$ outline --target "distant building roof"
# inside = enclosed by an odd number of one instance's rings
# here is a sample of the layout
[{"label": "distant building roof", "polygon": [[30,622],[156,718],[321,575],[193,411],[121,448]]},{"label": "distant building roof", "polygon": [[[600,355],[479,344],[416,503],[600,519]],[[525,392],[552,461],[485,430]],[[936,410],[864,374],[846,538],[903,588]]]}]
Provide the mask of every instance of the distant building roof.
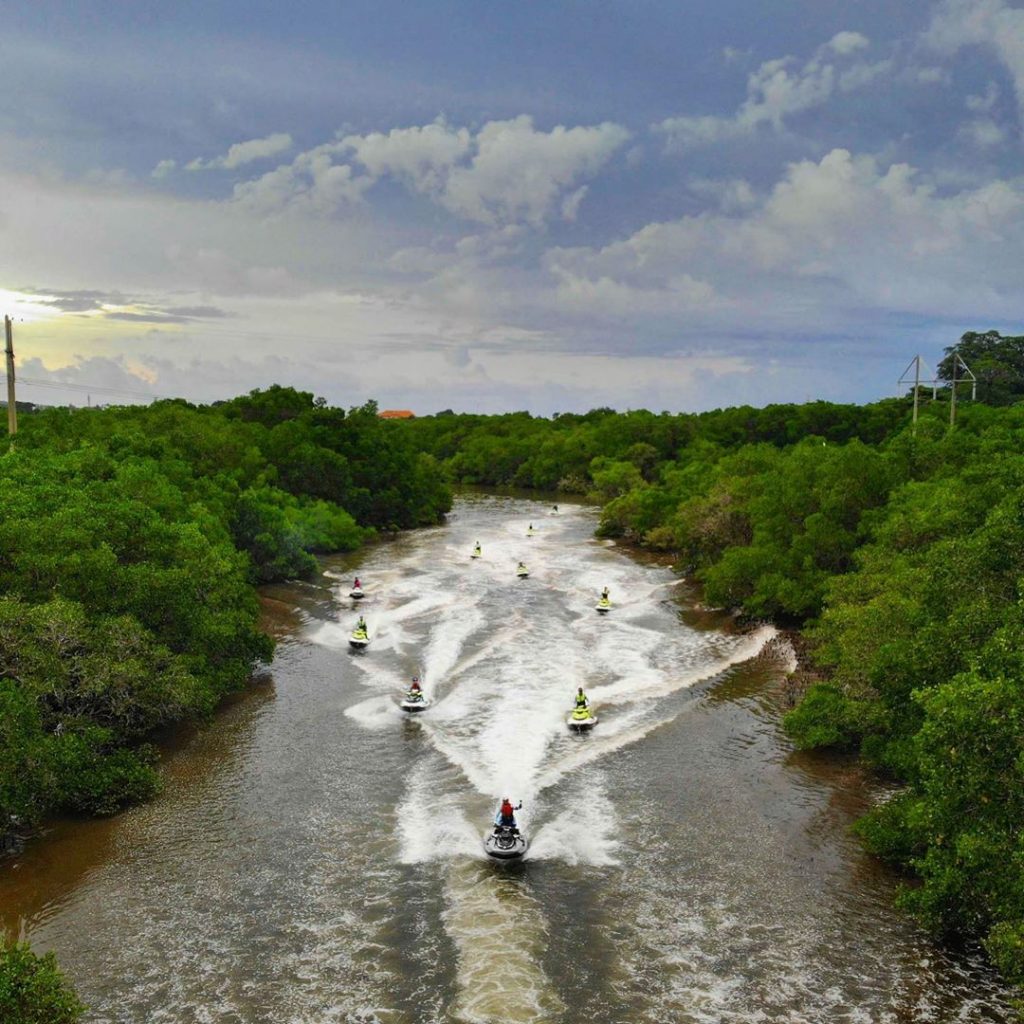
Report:
[{"label": "distant building roof", "polygon": [[392,410],[383,410],[379,412],[379,417],[386,419],[401,419],[414,418],[414,413],[409,410]]}]

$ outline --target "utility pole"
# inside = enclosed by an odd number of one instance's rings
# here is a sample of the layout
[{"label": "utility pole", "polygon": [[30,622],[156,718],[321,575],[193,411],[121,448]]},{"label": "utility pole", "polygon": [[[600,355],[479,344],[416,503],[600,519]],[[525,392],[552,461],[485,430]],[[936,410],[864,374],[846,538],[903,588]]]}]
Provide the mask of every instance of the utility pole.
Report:
[{"label": "utility pole", "polygon": [[[957,400],[957,382],[969,381],[973,384],[971,395],[972,400],[976,399],[977,385],[977,378],[960,356],[959,353],[954,352],[952,358],[951,400],[950,405],[950,427],[955,426],[955,420]],[[963,374],[958,378],[958,370],[962,370]]]},{"label": "utility pole", "polygon": [[10,317],[5,315],[6,359],[7,394],[8,427],[9,437],[13,438],[17,431],[17,416],[15,390],[15,367],[13,343],[12,321]]},{"label": "utility pole", "polygon": [[[921,376],[922,361],[920,355],[916,355],[904,371],[897,384],[897,395],[901,394],[903,386],[909,382],[909,372],[912,366],[914,370],[913,393],[914,400],[913,405],[913,422],[912,431],[915,435],[919,416],[919,390],[922,383]],[[932,381],[933,387],[933,398],[934,396],[934,381]]]}]

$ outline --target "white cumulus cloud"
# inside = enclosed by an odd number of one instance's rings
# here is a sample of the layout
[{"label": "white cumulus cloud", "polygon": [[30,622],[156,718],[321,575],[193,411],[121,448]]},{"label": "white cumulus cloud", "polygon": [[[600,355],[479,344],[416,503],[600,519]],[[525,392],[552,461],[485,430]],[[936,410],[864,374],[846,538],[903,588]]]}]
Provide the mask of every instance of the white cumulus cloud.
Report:
[{"label": "white cumulus cloud", "polygon": [[670,149],[704,145],[750,135],[762,125],[769,125],[777,131],[782,129],[787,118],[827,103],[837,90],[849,92],[866,86],[890,69],[891,61],[849,63],[846,58],[869,45],[868,38],[858,32],[843,31],[838,33],[809,59],[802,63],[791,56],[766,61],[748,76],[746,99],[734,115],[727,117],[703,115],[668,118],[656,125],[655,130],[666,135]]},{"label": "white cumulus cloud", "polygon": [[197,157],[186,165],[186,170],[223,169],[232,170],[250,163],[279,155],[292,147],[292,137],[287,133],[274,133],[263,138],[249,140],[231,145],[226,154],[207,161]]},{"label": "white cumulus cloud", "polygon": [[624,127],[608,122],[593,126],[556,127],[549,131],[535,129],[531,116],[524,115],[508,120],[487,122],[476,132],[447,125],[446,121],[362,135],[351,134],[312,149],[259,178],[235,185],[234,199],[263,213],[301,206],[321,213],[361,199],[368,188],[385,177],[394,178],[415,193],[426,195],[457,216],[492,226],[522,222],[538,226],[555,213],[573,220],[586,193],[582,180],[594,177],[630,136]]}]

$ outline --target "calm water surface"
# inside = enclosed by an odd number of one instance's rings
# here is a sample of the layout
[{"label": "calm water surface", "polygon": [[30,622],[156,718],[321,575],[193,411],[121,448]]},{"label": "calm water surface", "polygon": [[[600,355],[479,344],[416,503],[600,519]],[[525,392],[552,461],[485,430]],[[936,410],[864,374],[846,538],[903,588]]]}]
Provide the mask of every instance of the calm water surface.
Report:
[{"label": "calm water surface", "polygon": [[[674,576],[593,539],[593,510],[565,505],[557,518],[538,502],[481,496],[460,499],[447,525],[379,546],[358,561],[329,560],[321,580],[269,589],[266,620],[280,642],[271,677],[219,715],[213,726],[187,734],[167,756],[167,786],[159,800],[111,820],[61,823],[0,869],[0,922],[41,949],[54,949],[90,1008],[90,1024],[280,1024],[468,1022],[809,1022],[1010,1021],[1009,994],[979,961],[936,950],[891,904],[895,881],[861,854],[846,827],[863,808],[863,791],[852,769],[793,755],[777,731],[776,691],[788,658],[769,628],[738,636],[723,618],[694,609]],[[532,845],[523,863],[502,866],[484,858],[480,842],[498,796],[524,800],[521,819]],[[355,568],[370,594],[362,605],[374,640],[366,653],[350,654],[346,640],[357,613],[346,594]],[[563,723],[577,685],[585,685],[602,720],[590,736],[569,735]],[[402,715],[395,700],[417,670],[434,705],[415,720]],[[610,586],[615,610],[601,618],[592,607],[602,586]],[[519,558],[532,570],[525,582],[513,575]],[[485,558],[467,557],[478,539]]]}]

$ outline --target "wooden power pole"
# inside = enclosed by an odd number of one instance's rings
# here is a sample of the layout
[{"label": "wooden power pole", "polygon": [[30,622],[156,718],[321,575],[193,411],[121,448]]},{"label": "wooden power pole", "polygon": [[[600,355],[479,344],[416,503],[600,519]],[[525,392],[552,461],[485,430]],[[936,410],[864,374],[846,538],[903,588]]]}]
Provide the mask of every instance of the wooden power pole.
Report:
[{"label": "wooden power pole", "polygon": [[15,367],[13,342],[12,322],[10,316],[5,316],[6,359],[8,430],[11,439],[17,432],[17,417],[15,383]]}]

